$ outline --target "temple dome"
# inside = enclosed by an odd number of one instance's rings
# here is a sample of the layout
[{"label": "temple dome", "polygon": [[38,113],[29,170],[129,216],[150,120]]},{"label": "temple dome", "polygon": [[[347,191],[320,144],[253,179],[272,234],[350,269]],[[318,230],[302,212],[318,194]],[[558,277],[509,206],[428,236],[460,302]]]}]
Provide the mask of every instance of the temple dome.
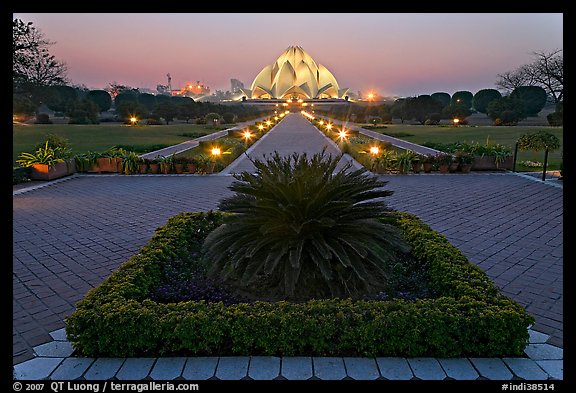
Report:
[{"label": "temple dome", "polygon": [[243,93],[250,99],[285,99],[289,98],[308,99],[331,98],[343,98],[349,89],[340,89],[336,79],[328,69],[322,65],[317,63],[300,46],[289,46],[278,58],[273,64],[265,66],[255,78],[250,89],[242,89]]}]

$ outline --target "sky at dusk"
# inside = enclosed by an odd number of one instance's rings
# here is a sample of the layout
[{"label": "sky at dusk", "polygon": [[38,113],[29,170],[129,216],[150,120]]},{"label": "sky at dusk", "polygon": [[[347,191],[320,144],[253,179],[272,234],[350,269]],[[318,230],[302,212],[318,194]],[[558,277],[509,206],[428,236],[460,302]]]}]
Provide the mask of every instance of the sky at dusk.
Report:
[{"label": "sky at dusk", "polygon": [[383,96],[408,96],[465,90],[474,93],[481,89],[494,88],[498,75],[534,61],[533,52],[549,52],[563,48],[563,13],[260,13],[14,13],[12,17],[33,23],[53,44],[49,52],[68,65],[68,77],[73,84],[82,84],[91,89],[103,88],[112,82],[155,90],[157,84],[167,84],[166,74],[171,73],[173,90],[198,80],[214,90],[230,90],[230,78],[239,79],[248,89],[256,76],[265,66],[273,63],[288,46],[301,46],[316,62],[325,66],[335,77],[341,88],[349,88],[352,93],[374,91]]}]

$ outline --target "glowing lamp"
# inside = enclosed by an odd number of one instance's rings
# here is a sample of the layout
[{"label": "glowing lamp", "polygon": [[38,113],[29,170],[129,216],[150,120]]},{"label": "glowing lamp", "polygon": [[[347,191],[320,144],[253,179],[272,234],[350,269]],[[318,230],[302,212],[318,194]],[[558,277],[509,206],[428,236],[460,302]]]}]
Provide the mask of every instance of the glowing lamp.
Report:
[{"label": "glowing lamp", "polygon": [[326,127],[329,131],[330,130],[332,129],[332,125],[331,124],[327,124]]},{"label": "glowing lamp", "polygon": [[217,147],[213,148],[212,147],[211,154],[215,156],[219,156],[221,153],[221,149]]},{"label": "glowing lamp", "polygon": [[252,133],[251,135],[250,131],[246,130],[247,131],[244,131],[243,136],[247,141],[250,137],[251,139]]},{"label": "glowing lamp", "polygon": [[374,155],[378,155],[379,153],[379,148],[376,146],[372,146],[374,147],[370,147],[370,154]]},{"label": "glowing lamp", "polygon": [[264,128],[265,127],[261,124],[259,124],[258,127],[259,130],[263,130]]},{"label": "glowing lamp", "polygon": [[459,123],[459,119],[458,118],[454,118],[453,121],[454,125],[458,125]]}]

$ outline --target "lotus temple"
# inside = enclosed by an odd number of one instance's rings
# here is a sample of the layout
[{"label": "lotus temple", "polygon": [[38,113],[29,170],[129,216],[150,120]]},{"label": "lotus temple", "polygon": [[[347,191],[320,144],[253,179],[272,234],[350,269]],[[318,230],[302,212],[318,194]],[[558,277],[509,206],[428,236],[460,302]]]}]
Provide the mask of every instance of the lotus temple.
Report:
[{"label": "lotus temple", "polygon": [[242,89],[244,103],[249,103],[261,105],[276,105],[280,103],[286,106],[291,103],[308,104],[329,104],[348,103],[348,88],[341,88],[333,74],[324,66],[318,63],[300,46],[289,46],[277,59],[274,63],[265,66],[257,75],[251,85],[251,89]]}]

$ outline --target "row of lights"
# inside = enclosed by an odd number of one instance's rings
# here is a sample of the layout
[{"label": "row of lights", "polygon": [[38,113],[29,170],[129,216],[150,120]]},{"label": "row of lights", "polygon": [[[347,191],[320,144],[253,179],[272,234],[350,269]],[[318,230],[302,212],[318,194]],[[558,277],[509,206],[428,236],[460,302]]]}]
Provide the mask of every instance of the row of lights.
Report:
[{"label": "row of lights", "polygon": [[[345,129],[342,129],[338,131],[338,137],[341,141],[345,140],[348,136],[347,131],[346,133]],[[376,156],[380,154],[380,148],[377,146],[374,146],[370,147],[369,151],[371,155]],[[328,131],[332,130],[333,126],[330,122],[326,123],[325,127]],[[323,120],[320,120],[319,123],[322,127],[325,124]],[[303,114],[305,114],[303,110]]]}]

